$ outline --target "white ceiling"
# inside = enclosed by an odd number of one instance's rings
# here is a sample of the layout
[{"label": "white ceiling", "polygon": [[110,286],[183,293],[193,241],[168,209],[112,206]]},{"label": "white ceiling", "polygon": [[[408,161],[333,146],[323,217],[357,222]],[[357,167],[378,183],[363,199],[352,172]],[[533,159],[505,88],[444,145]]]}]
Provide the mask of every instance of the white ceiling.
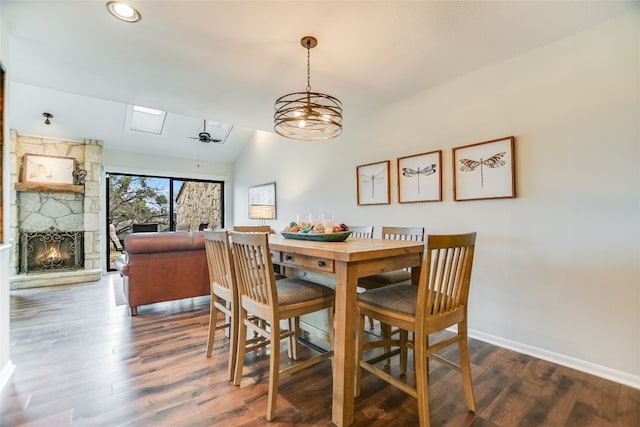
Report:
[{"label": "white ceiling", "polygon": [[[162,155],[232,163],[254,129],[271,131],[274,99],[286,93],[306,90],[306,52],[298,43],[302,35],[316,35],[320,44],[311,51],[311,88],[338,97],[344,104],[344,127],[357,116],[471,71],[572,34],[637,6],[639,1],[359,1],[129,1],[142,13],[142,20],[135,24],[120,22],[108,14],[103,0],[0,1],[0,15],[5,32],[9,35],[8,75],[9,79],[9,125],[20,133],[78,139],[91,138],[103,140],[106,148]],[[168,111],[165,136],[159,137],[131,135],[124,131],[125,102]],[[210,144],[197,148],[198,142],[186,137],[198,135],[204,118],[236,125],[225,145]],[[43,111],[54,113],[53,126],[43,126]]]}]

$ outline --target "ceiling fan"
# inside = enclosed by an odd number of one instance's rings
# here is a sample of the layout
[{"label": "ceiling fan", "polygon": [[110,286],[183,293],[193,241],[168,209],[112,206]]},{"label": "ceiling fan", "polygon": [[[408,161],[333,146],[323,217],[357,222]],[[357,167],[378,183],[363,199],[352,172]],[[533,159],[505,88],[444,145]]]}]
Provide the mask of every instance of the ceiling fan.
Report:
[{"label": "ceiling fan", "polygon": [[206,120],[205,118],[204,123],[203,131],[199,133],[197,137],[187,137],[191,139],[196,139],[200,142],[206,143],[215,142],[213,143],[218,143],[222,142],[222,140],[218,138],[212,138],[210,132],[209,134],[206,130]]}]

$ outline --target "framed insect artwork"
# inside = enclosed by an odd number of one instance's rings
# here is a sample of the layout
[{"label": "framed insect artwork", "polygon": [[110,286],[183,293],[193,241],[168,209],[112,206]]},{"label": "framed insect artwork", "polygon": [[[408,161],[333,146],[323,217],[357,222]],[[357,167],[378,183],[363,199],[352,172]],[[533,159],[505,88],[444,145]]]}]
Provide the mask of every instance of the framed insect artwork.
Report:
[{"label": "framed insect artwork", "polygon": [[514,144],[514,136],[453,148],[453,157],[454,201],[486,199],[509,198],[516,198],[515,189]]},{"label": "framed insect artwork", "polygon": [[398,199],[399,203],[428,202],[435,201],[442,201],[442,188],[441,184],[442,176],[442,151],[439,150],[431,152],[402,157],[397,159],[398,182]]},{"label": "framed insect artwork", "polygon": [[390,160],[385,161],[357,166],[356,171],[357,193],[358,205],[390,204],[390,180],[389,176]]}]

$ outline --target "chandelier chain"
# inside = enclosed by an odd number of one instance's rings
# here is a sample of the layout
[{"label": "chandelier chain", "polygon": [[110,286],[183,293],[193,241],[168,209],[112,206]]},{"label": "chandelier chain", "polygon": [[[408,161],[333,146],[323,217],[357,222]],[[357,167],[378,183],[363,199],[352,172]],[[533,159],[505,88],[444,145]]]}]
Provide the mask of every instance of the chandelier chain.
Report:
[{"label": "chandelier chain", "polygon": [[310,81],[310,41],[307,41],[307,84],[306,91],[309,92],[310,92],[311,88]]}]

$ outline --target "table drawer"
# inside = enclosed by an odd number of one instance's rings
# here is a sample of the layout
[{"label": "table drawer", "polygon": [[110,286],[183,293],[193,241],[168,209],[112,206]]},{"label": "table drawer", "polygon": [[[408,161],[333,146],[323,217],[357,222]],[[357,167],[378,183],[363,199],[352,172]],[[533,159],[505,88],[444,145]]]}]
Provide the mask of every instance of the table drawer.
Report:
[{"label": "table drawer", "polygon": [[272,250],[270,250],[272,262],[275,263],[281,263],[282,259],[282,255],[280,251]]},{"label": "table drawer", "polygon": [[282,265],[289,267],[328,273],[332,273],[335,271],[334,266],[334,261],[330,259],[326,259],[317,257],[296,254],[284,252],[282,255]]}]

